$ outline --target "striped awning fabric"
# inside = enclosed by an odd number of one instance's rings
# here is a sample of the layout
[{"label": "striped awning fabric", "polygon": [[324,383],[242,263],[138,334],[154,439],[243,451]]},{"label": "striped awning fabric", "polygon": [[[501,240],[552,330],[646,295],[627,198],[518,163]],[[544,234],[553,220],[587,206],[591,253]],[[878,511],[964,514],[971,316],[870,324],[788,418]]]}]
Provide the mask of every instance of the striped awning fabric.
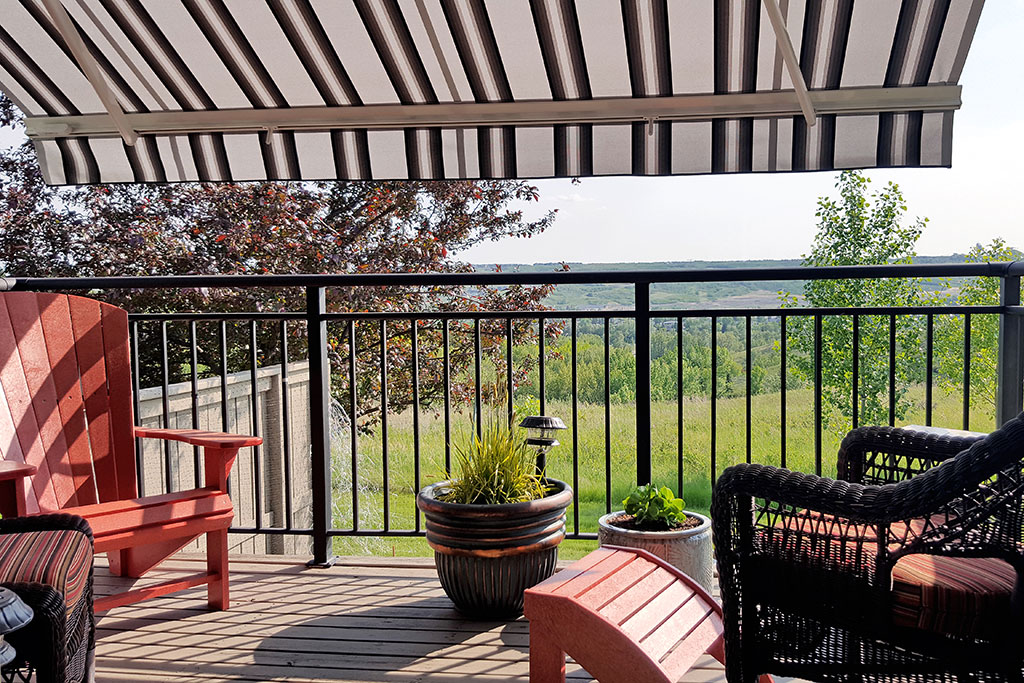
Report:
[{"label": "striped awning fabric", "polygon": [[[0,0],[0,85],[23,111],[47,181],[52,184],[248,180],[525,178],[792,171],[872,167],[951,165],[952,112],[960,106],[959,78],[984,0]],[[786,34],[803,78],[795,85],[785,64]],[[804,120],[797,91],[805,83],[816,125]],[[780,35],[769,19],[775,6],[786,24]]]}]

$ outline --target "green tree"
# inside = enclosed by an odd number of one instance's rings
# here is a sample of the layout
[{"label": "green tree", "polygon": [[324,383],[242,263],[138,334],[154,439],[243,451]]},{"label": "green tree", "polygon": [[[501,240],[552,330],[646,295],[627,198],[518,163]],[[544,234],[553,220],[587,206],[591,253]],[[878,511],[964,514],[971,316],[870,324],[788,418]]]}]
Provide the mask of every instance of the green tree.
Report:
[{"label": "green tree", "polygon": [[[898,186],[890,182],[884,189],[869,194],[870,180],[859,171],[844,171],[836,182],[840,198],[820,197],[817,206],[818,229],[809,254],[804,255],[802,265],[812,267],[869,264],[910,264],[915,254],[915,245],[928,219],[918,218],[906,225],[902,224],[907,208]],[[784,306],[837,307],[910,306],[921,304],[921,282],[913,278],[818,280],[806,282],[803,298],[780,292]],[[822,323],[821,366],[823,402],[832,410],[825,411],[826,425],[835,426],[836,419],[846,426],[853,418],[853,325],[851,316],[823,316]],[[889,316],[860,315],[859,422],[880,424],[889,422],[889,359],[890,347]],[[919,320],[898,319],[896,329],[895,418],[903,417],[910,404],[906,391],[920,339]],[[813,316],[792,317],[789,329],[790,371],[806,382],[813,381],[815,369]]]},{"label": "green tree", "polygon": [[[977,314],[971,316],[970,335],[970,405],[975,406],[986,406],[994,411],[995,403],[998,350],[998,314]],[[963,315],[942,315],[935,319],[934,345],[936,378],[939,386],[948,394],[961,392],[963,388],[964,320]],[[947,280],[945,290],[934,297],[936,304],[983,306],[999,304],[1000,277],[975,277],[966,279],[957,287]],[[987,245],[976,244],[965,257],[965,262],[976,263],[1013,261],[1022,258],[1022,253],[1006,244],[1005,240],[997,238]]]}]

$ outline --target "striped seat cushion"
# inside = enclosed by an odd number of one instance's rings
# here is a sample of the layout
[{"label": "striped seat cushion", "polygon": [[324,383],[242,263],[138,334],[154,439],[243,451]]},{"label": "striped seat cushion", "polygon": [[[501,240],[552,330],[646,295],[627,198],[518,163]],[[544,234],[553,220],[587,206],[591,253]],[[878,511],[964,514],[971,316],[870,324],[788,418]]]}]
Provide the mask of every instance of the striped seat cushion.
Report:
[{"label": "striped seat cushion", "polygon": [[1010,614],[1010,599],[1015,580],[1015,571],[1007,562],[992,558],[969,558],[912,554],[900,558],[894,566],[892,574],[893,620],[895,624],[961,637],[989,638],[1008,625]]},{"label": "striped seat cushion", "polygon": [[77,531],[64,529],[13,533],[0,535],[0,583],[33,582],[51,586],[64,597],[67,613],[69,617],[85,593],[92,561],[92,547],[88,537]]}]

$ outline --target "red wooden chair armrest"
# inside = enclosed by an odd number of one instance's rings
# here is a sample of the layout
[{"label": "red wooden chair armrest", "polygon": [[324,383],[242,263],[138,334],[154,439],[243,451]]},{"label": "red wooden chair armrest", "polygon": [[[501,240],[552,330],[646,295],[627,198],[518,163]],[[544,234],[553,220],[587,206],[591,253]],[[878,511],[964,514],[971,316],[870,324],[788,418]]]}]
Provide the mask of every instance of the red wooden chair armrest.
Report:
[{"label": "red wooden chair armrest", "polygon": [[190,429],[168,429],[135,427],[135,436],[142,438],[153,438],[178,441],[193,445],[223,450],[230,450],[262,444],[264,440],[260,437]]},{"label": "red wooden chair armrest", "polygon": [[0,481],[6,481],[15,480],[34,475],[37,471],[37,467],[26,463],[0,461]]}]

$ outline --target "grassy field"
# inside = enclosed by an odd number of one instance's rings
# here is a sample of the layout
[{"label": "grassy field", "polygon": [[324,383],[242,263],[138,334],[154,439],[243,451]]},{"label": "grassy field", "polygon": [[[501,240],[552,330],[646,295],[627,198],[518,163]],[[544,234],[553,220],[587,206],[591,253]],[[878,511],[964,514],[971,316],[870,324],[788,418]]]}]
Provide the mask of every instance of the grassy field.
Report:
[{"label": "grassy field", "polygon": [[[578,468],[573,470],[572,406],[551,402],[546,413],[560,416],[570,428],[560,435],[561,445],[548,454],[548,475],[576,484],[575,506],[569,510],[568,528],[585,532],[596,532],[598,517],[606,511],[604,406],[587,404],[578,406]],[[388,516],[390,529],[412,529],[416,525],[413,420],[410,411],[388,418]],[[683,496],[689,509],[706,513],[710,505],[711,457],[710,400],[684,400]],[[384,497],[381,429],[372,436],[359,436],[358,492],[359,529],[384,529]],[[635,406],[631,404],[611,405],[611,509],[621,509],[621,502],[635,481]],[[813,393],[807,389],[787,392],[786,467],[802,471],[815,472]],[[652,405],[652,453],[654,482],[677,488],[677,403],[659,402]],[[715,475],[730,465],[746,461],[745,398],[718,399]],[[780,395],[776,393],[752,397],[751,461],[780,466]],[[426,556],[432,553],[422,538],[343,537],[335,539],[334,552],[344,555]],[[432,412],[420,412],[421,486],[444,478],[444,419]],[[335,444],[333,481],[335,489],[334,514],[335,528],[352,528],[351,453],[347,440]],[[961,396],[936,393],[932,424],[956,428],[961,426]],[[844,432],[836,430],[822,432],[821,472],[828,477],[835,474],[835,455]],[[925,424],[924,389],[915,389],[915,407],[899,424]],[[578,558],[597,545],[595,541],[570,541],[563,543],[561,554],[566,559]],[[972,410],[971,429],[986,431],[993,429],[992,408]],[[453,440],[458,442],[472,427],[468,412],[452,417]]]}]

